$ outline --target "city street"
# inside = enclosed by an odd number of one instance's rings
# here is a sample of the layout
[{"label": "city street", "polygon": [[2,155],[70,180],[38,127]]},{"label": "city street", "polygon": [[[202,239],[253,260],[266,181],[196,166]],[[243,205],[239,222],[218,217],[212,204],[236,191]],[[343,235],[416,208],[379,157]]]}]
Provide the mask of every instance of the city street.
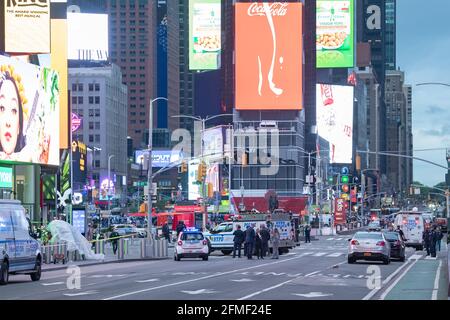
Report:
[{"label": "city street", "polygon": [[[81,288],[69,290],[67,284],[70,274],[63,270],[43,272],[41,282],[30,282],[28,276],[14,276],[10,278],[10,284],[0,290],[0,299],[13,300],[59,299],[82,300],[190,300],[294,300],[329,299],[336,300],[421,299],[425,300],[438,299],[447,299],[447,251],[444,245],[437,260],[426,258],[424,251],[407,250],[407,261],[403,263],[394,260],[389,264],[361,262],[349,265],[346,258],[347,240],[350,236],[323,236],[309,244],[304,243],[279,259],[249,260],[243,257],[240,259],[214,252],[208,261],[188,259],[177,262],[172,259],[155,261],[120,263],[81,267]],[[376,288],[373,271],[368,268],[372,266],[378,266],[381,273],[381,289]]]}]

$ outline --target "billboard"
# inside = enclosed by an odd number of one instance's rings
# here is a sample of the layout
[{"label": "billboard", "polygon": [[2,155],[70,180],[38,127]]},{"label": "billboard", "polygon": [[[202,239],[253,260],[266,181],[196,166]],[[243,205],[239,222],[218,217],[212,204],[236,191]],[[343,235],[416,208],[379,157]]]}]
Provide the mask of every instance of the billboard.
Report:
[{"label": "billboard", "polygon": [[255,3],[236,3],[236,23],[235,27],[238,31],[235,36],[236,58],[236,99],[235,104],[237,110],[301,110],[303,105],[302,63],[303,65],[302,12],[303,5],[299,3]]},{"label": "billboard", "polygon": [[317,68],[349,68],[354,66],[354,0],[317,0],[316,5],[316,36],[317,58]]},{"label": "billboard", "polygon": [[346,222],[346,209],[345,200],[341,198],[337,198],[336,200],[335,198],[335,210],[334,223],[337,224],[345,224]]},{"label": "billboard", "polygon": [[189,160],[188,173],[188,200],[196,200],[201,197],[200,191],[200,186],[197,182],[198,170],[200,162],[199,160],[191,160],[190,162]]},{"label": "billboard", "polygon": [[224,134],[224,127],[217,127],[215,128],[206,129],[203,134],[203,156],[205,160],[210,162],[215,160],[217,161],[223,159],[224,139],[223,140]]},{"label": "billboard", "polygon": [[12,188],[13,186],[13,180],[12,175],[13,171],[11,167],[1,167],[0,165],[0,188]]},{"label": "billboard", "polygon": [[73,223],[73,227],[77,230],[82,234],[85,234],[86,230],[86,214],[85,210],[81,209],[73,209],[72,214]]},{"label": "billboard", "polygon": [[24,54],[41,53],[50,53],[50,0],[29,1],[25,0],[20,1],[14,0],[4,0],[2,4],[0,19],[2,22],[0,29],[5,31],[1,35],[1,40],[0,50],[10,53],[20,53]]},{"label": "billboard", "polygon": [[353,120],[354,88],[351,86],[340,86],[334,85],[318,84],[316,90],[316,111],[318,132],[319,136],[328,141],[330,148],[330,162],[339,164],[352,163],[353,139]]},{"label": "billboard", "polygon": [[189,66],[190,70],[217,70],[220,66],[221,40],[221,0],[189,0]]},{"label": "billboard", "polygon": [[[165,150],[152,150],[152,168],[163,168],[175,163],[182,159],[182,155],[179,151]],[[146,161],[148,161],[148,151],[142,150],[135,150],[135,163],[141,165],[141,164],[145,167],[147,167]]]},{"label": "billboard", "polygon": [[73,174],[73,181],[85,185],[87,177],[87,167],[86,169],[87,161],[87,149],[86,145],[82,142],[78,141],[72,141],[72,160],[73,166],[72,170]]},{"label": "billboard", "polygon": [[90,60],[103,61],[108,59],[108,14],[102,14],[72,13],[67,13],[68,33],[68,59],[73,60]]},{"label": "billboard", "polygon": [[59,74],[52,69],[40,67],[0,55],[0,160],[15,162],[40,164],[58,166],[60,161],[59,148],[59,115],[60,109],[59,92]]}]

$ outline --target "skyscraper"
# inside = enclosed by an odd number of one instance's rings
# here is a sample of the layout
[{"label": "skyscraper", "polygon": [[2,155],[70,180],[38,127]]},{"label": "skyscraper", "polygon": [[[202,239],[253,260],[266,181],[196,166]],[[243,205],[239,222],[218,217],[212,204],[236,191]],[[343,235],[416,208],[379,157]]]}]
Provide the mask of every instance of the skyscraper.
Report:
[{"label": "skyscraper", "polygon": [[386,59],[385,66],[386,70],[396,70],[396,0],[385,0],[385,16],[386,20],[385,43],[385,49]]}]

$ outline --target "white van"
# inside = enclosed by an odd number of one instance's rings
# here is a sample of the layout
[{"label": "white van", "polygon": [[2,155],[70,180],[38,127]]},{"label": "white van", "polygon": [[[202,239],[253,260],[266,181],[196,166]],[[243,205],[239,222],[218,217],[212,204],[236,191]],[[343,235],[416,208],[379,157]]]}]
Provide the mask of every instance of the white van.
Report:
[{"label": "white van", "polygon": [[25,210],[19,201],[11,200],[0,200],[0,285],[7,285],[10,274],[26,274],[30,275],[32,281],[38,281],[41,277],[41,272],[42,256],[39,242],[34,238],[36,237],[33,233],[29,222],[26,217]]},{"label": "white van", "polygon": [[423,217],[421,212],[415,211],[409,211],[405,212],[399,212],[396,216],[394,222],[394,227],[396,230],[398,225],[403,232],[406,239],[406,246],[413,247],[417,250],[423,250],[423,243],[424,221]]}]

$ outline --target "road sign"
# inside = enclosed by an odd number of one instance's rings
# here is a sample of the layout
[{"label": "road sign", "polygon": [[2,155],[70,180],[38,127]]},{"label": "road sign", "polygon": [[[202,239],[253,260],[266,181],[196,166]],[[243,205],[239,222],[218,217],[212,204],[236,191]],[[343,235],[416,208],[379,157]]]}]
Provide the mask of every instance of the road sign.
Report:
[{"label": "road sign", "polygon": [[341,169],[341,173],[344,175],[346,175],[350,172],[349,171],[348,167],[344,167]]}]

